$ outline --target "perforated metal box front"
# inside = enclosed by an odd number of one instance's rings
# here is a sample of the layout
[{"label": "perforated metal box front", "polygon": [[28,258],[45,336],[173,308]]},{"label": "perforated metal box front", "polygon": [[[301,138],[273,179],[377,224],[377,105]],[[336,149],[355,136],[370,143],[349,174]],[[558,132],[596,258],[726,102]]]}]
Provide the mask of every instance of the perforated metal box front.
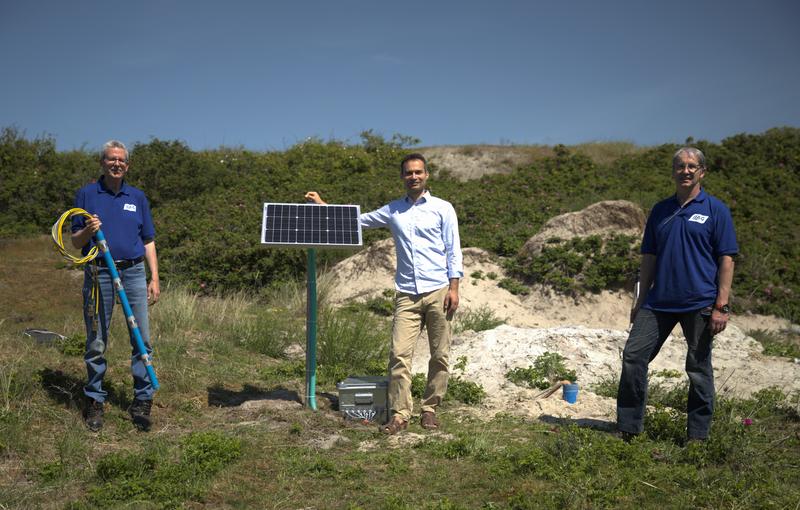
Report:
[{"label": "perforated metal box front", "polygon": [[337,388],[339,395],[339,409],[345,418],[380,423],[388,422],[388,377],[382,376],[352,376],[337,384]]}]

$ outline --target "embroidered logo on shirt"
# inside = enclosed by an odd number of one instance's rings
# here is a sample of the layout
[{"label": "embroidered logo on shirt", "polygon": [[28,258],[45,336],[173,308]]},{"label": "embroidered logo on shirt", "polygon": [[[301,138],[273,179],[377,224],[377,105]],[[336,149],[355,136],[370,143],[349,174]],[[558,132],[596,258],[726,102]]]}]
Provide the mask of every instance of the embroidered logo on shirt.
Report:
[{"label": "embroidered logo on shirt", "polygon": [[692,222],[696,222],[701,224],[705,223],[709,216],[698,214],[694,214],[688,221]]},{"label": "embroidered logo on shirt", "polygon": [[125,211],[129,211],[136,212],[136,205],[134,204],[126,204],[128,203],[124,204],[124,209]]}]

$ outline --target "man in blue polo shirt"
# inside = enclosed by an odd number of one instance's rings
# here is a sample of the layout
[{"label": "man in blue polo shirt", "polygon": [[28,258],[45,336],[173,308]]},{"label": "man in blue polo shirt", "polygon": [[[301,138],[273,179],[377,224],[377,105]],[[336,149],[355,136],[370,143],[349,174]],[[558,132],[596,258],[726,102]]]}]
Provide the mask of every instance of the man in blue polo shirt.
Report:
[{"label": "man in blue polo shirt", "polygon": [[[97,182],[86,185],[77,192],[75,206],[93,214],[92,218],[74,217],[72,229],[72,244],[86,255],[94,244],[93,235],[102,227],[143,340],[149,355],[152,351],[149,339],[148,302],[156,303],[160,295],[157,255],[154,239],[155,233],[148,200],[142,191],[126,183],[124,178],[128,171],[128,151],[122,142],[113,140],[104,144],[100,163],[104,173]],[[101,386],[107,367],[105,352],[108,342],[108,333],[114,305],[115,292],[109,271],[102,257],[97,257],[85,270],[83,287],[84,315],[87,332],[85,360],[88,374],[88,382],[84,389],[87,400],[85,416],[87,426],[93,431],[99,431],[103,425],[104,403],[108,394]],[[154,390],[147,376],[145,365],[139,355],[133,334],[130,338],[132,349],[131,367],[134,383],[134,402],[128,410],[137,429],[148,431],[151,425],[150,414]],[[146,259],[151,279],[147,284],[144,263]]]},{"label": "man in blue polo shirt", "polygon": [[688,346],[686,369],[689,381],[687,440],[705,440],[708,436],[713,412],[715,392],[711,354],[713,336],[725,329],[731,311],[728,304],[734,268],[733,256],[739,251],[730,212],[724,203],[706,193],[700,185],[706,170],[704,154],[696,148],[685,147],[678,150],[673,157],[673,175],[676,185],[676,194],[654,206],[647,221],[641,251],[640,283],[642,291],[631,313],[632,328],[623,353],[623,364],[617,400],[617,427],[624,439],[628,440],[642,432],[647,392],[648,365],[655,358],[664,342],[676,324],[680,322]]},{"label": "man in blue polo shirt", "polygon": [[[400,163],[400,176],[406,188],[406,196],[393,201],[377,210],[361,215],[360,221],[363,228],[389,227],[393,235],[397,258],[395,306],[389,367],[390,378],[388,394],[392,417],[381,428],[382,433],[395,434],[406,429],[412,416],[411,372],[414,347],[423,327],[427,329],[431,356],[428,365],[427,383],[421,406],[420,425],[427,430],[439,429],[440,423],[435,413],[447,390],[451,336],[451,321],[459,303],[459,282],[463,274],[462,257],[456,212],[450,203],[432,195],[426,187],[429,174],[425,157],[417,152],[406,156]],[[317,203],[325,203],[316,192],[307,192],[305,198]]]}]

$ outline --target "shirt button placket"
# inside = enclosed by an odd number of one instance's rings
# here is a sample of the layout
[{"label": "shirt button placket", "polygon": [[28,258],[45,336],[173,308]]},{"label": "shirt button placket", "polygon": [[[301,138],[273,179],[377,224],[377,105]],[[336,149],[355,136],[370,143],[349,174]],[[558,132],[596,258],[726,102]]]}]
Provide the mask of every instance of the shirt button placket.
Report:
[{"label": "shirt button placket", "polygon": [[419,289],[418,284],[419,278],[417,261],[416,256],[416,244],[415,239],[416,235],[417,215],[418,208],[415,203],[412,207],[412,211],[411,220],[409,228],[409,237],[411,241],[412,267],[413,267],[414,283],[415,292],[419,295]]}]

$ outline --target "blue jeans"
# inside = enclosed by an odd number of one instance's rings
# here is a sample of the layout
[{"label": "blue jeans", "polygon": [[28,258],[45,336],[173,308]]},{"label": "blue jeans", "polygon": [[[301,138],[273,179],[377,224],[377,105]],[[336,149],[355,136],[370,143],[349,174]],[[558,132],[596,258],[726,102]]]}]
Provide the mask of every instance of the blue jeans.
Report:
[{"label": "blue jeans", "polygon": [[[102,381],[107,369],[105,354],[109,338],[109,331],[116,295],[109,270],[104,267],[98,267],[99,291],[99,308],[96,331],[92,317],[95,309],[92,299],[93,275],[92,267],[87,265],[85,269],[83,289],[84,317],[87,334],[86,351],[84,357],[88,374],[88,382],[84,389],[85,395],[99,402],[105,402],[108,393],[102,388]],[[147,286],[144,263],[140,263],[119,272],[125,292],[137,323],[148,354],[152,352],[149,336]],[[134,383],[134,398],[142,400],[152,400],[154,391],[147,375],[146,368],[139,355],[134,336],[130,333],[130,343],[132,348],[131,367]]]},{"label": "blue jeans", "polygon": [[689,393],[687,407],[687,437],[701,439],[707,438],[713,414],[715,391],[711,354],[713,336],[708,328],[709,317],[701,314],[699,310],[683,313],[671,313],[640,309],[636,317],[623,353],[623,364],[617,399],[617,428],[623,432],[642,433],[648,385],[647,375],[649,363],[657,356],[664,342],[677,323],[681,324],[688,347],[685,367],[689,380]]}]

